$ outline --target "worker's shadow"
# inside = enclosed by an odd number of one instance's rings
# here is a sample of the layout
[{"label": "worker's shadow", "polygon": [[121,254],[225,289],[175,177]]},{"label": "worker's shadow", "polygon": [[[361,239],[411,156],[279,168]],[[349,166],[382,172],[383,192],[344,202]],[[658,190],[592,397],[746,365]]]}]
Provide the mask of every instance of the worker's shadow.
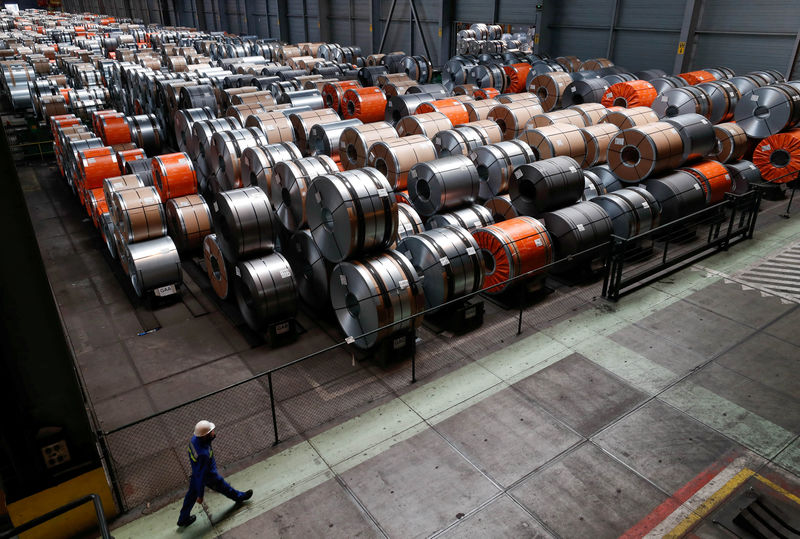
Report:
[{"label": "worker's shadow", "polygon": [[236,514],[244,509],[246,504],[240,503],[235,503],[222,512],[216,513],[211,513],[206,511],[208,518],[212,525],[216,525],[222,522]]}]

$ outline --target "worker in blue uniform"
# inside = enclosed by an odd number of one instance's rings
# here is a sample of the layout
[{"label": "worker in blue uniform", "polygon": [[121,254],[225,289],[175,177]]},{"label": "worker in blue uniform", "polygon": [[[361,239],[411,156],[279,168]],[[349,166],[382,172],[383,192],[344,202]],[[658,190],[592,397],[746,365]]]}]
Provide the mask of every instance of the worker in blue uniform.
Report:
[{"label": "worker in blue uniform", "polygon": [[177,525],[183,527],[190,525],[196,520],[196,516],[190,514],[195,503],[203,504],[204,488],[207,487],[222,494],[235,502],[240,503],[250,499],[254,493],[251,489],[245,492],[238,491],[228,484],[218,472],[212,448],[211,443],[216,436],[214,424],[209,421],[203,420],[196,424],[188,449],[188,453],[192,472],[189,489],[185,497]]}]

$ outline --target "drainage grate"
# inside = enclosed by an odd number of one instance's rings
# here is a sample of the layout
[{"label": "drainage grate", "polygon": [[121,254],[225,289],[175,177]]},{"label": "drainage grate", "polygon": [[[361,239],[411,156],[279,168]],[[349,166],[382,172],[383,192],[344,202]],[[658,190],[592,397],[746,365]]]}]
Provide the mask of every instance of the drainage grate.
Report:
[{"label": "drainage grate", "polygon": [[796,303],[800,303],[800,243],[797,243],[757,265],[741,272],[731,277],[737,282]]}]

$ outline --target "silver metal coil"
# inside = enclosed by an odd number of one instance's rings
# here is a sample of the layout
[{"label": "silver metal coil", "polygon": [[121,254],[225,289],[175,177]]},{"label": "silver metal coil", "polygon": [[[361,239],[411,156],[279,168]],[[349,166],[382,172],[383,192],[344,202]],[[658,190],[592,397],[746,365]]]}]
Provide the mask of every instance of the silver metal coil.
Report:
[{"label": "silver metal coil", "polygon": [[789,83],[787,84],[775,84],[755,89],[748,95],[739,101],[735,110],[735,121],[744,130],[748,137],[762,139],[796,125],[800,119],[800,83]]},{"label": "silver metal coil", "polygon": [[484,207],[489,210],[495,223],[501,222],[519,216],[519,214],[511,203],[510,195],[506,194],[494,196],[484,202]]},{"label": "silver metal coil", "polygon": [[534,162],[536,157],[528,144],[518,140],[512,140],[479,147],[469,155],[475,165],[480,179],[479,199],[486,200],[496,195],[507,192],[513,170],[522,164]]},{"label": "silver metal coil", "polygon": [[752,189],[752,184],[757,184],[762,181],[760,170],[752,162],[745,160],[741,160],[736,162],[725,164],[725,166],[731,176],[733,185],[732,192],[736,194],[743,194]]},{"label": "silver metal coil", "polygon": [[592,78],[573,81],[565,88],[561,97],[561,102],[564,107],[586,103],[600,103],[605,92],[610,88],[610,84],[604,79],[600,78]]},{"label": "silver metal coil", "polygon": [[219,193],[216,198],[215,228],[225,257],[232,262],[245,258],[270,252],[274,249],[279,228],[278,221],[268,197],[265,192],[258,187],[247,187]]},{"label": "silver metal coil", "polygon": [[494,223],[494,218],[489,209],[484,206],[476,204],[472,204],[457,209],[447,213],[436,214],[427,219],[424,227],[428,230],[449,226],[460,227],[469,230],[473,230],[481,227],[490,225]]},{"label": "silver metal coil", "polygon": [[671,222],[701,210],[706,206],[706,198],[703,188],[695,176],[685,170],[677,170],[664,176],[657,178],[648,179],[643,185],[654,197],[658,204],[662,225]]},{"label": "silver metal coil", "polygon": [[424,226],[421,218],[416,210],[409,204],[402,202],[398,202],[397,206],[398,210],[398,218],[397,241],[399,242],[401,239],[411,235],[417,234],[424,231]]},{"label": "silver metal coil", "polygon": [[672,117],[684,114],[696,113],[704,116],[708,114],[711,108],[711,103],[708,95],[703,89],[698,86],[688,86],[681,88],[666,90],[655,99],[651,106],[659,118]]},{"label": "silver metal coil", "polygon": [[581,255],[583,252],[608,242],[613,230],[611,219],[605,210],[592,202],[581,202],[574,205],[544,214],[543,219],[552,240],[556,259],[560,260],[572,256],[575,261],[593,257],[591,253]]},{"label": "silver metal coil", "polygon": [[329,304],[329,283],[333,265],[324,258],[316,245],[309,230],[299,230],[292,235],[287,246],[282,252],[288,260],[294,273],[299,294],[303,301],[317,309],[325,309]]},{"label": "silver metal coil", "polygon": [[210,120],[216,117],[213,109],[207,107],[205,108],[183,109],[176,112],[174,120],[175,133],[176,141],[178,145],[179,151],[189,153],[189,145],[192,135],[192,127],[195,122],[203,120]]},{"label": "silver metal coil", "polygon": [[320,155],[327,155],[335,159],[339,159],[339,144],[342,133],[346,128],[363,125],[361,120],[355,118],[326,124],[316,124],[312,126],[309,132],[307,142],[307,150],[309,154],[313,156]]},{"label": "silver metal coil", "polygon": [[265,192],[272,193],[271,183],[276,163],[283,161],[290,161],[302,158],[302,154],[293,142],[282,142],[274,144],[246,148],[242,154],[240,162],[240,171],[242,182],[245,186],[258,186]]},{"label": "silver metal coil", "polygon": [[238,306],[242,315],[249,327],[255,331],[263,331],[269,324],[283,321],[293,318],[297,311],[297,292],[296,281],[290,265],[284,256],[278,252],[238,263],[234,277],[235,292]]},{"label": "silver metal coil", "polygon": [[550,211],[576,203],[582,195],[585,185],[584,176],[578,162],[570,157],[564,156],[558,156],[545,160],[521,165],[515,169],[509,187],[509,193],[513,205],[519,214],[535,217],[540,217],[542,213]]},{"label": "silver metal coil", "polygon": [[293,107],[297,107],[306,106],[313,110],[323,109],[325,105],[320,91],[314,89],[310,90],[298,90],[281,93],[278,99],[278,103],[283,104],[288,104]]},{"label": "silver metal coil", "polygon": [[393,96],[388,100],[385,111],[385,121],[394,127],[404,117],[414,114],[418,106],[423,103],[431,101],[435,99],[431,94],[423,93],[416,93],[414,94],[408,93],[401,96]]},{"label": "silver metal coil", "polygon": [[245,148],[263,145],[268,143],[262,132],[256,128],[244,128],[236,130],[216,132],[212,137],[210,147],[207,153],[207,161],[211,191],[236,189],[242,186],[240,170],[240,159]]},{"label": "silver metal coil", "polygon": [[641,187],[627,187],[614,192],[593,198],[591,202],[603,208],[611,219],[614,235],[624,238],[629,238],[646,232],[658,226],[660,219],[660,207],[655,197],[647,190]]},{"label": "silver metal coil", "polygon": [[469,157],[462,155],[454,155],[414,165],[408,173],[408,191],[415,209],[423,216],[430,216],[448,209],[454,208],[475,202],[479,195],[480,179],[475,165]]},{"label": "silver metal coil", "polygon": [[333,160],[325,154],[291,161],[281,161],[276,164],[271,183],[271,199],[277,215],[286,230],[293,232],[307,225],[306,210],[306,198],[311,181],[319,176],[338,172],[338,168]]},{"label": "silver metal coil", "polygon": [[182,272],[180,264],[180,257],[174,243],[168,235],[157,239],[127,245],[125,256],[132,285],[138,296],[142,297],[148,291],[169,285],[179,285],[182,281]]},{"label": "silver metal coil", "polygon": [[712,123],[706,118],[698,114],[684,114],[677,116],[663,119],[663,121],[673,126],[679,133],[683,142],[683,159],[684,161],[706,155],[715,149],[717,140]]}]

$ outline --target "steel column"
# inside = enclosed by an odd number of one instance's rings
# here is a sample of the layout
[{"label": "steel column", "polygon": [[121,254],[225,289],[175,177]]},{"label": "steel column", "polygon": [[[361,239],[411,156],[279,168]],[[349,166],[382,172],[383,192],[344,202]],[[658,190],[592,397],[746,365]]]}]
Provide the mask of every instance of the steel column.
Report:
[{"label": "steel column", "polygon": [[388,31],[393,18],[394,11],[396,6],[397,0],[392,0],[389,13],[387,18],[386,23],[383,29],[379,47],[377,53],[382,53],[385,43]]},{"label": "steel column", "polygon": [[288,10],[288,4],[287,0],[277,0],[277,19],[279,30],[279,39],[285,43],[290,43],[289,32],[289,26],[287,14]]},{"label": "steel column", "polygon": [[[415,0],[409,0],[411,11],[411,16],[413,16],[414,22],[420,34],[425,54],[428,59],[431,59],[431,55],[430,52],[417,11],[416,9]],[[413,26],[412,28],[412,35],[413,33]]]},{"label": "steel column", "polygon": [[330,38],[329,7],[329,0],[318,0],[318,25],[320,32],[320,41],[324,42],[328,42],[332,39]]},{"label": "steel column", "polygon": [[677,75],[688,70],[694,46],[695,35],[695,31],[700,15],[702,7],[702,0],[686,0],[683,20],[681,28],[677,52],[673,68],[673,73]]},{"label": "steel column", "polygon": [[308,19],[307,0],[302,0],[303,21],[304,25],[304,42],[310,42],[309,31]]},{"label": "steel column", "polygon": [[800,29],[796,36],[790,57],[790,61],[786,71],[785,76],[787,80],[791,80],[795,64],[797,60],[798,54],[800,50]]},{"label": "steel column", "polygon": [[501,0],[495,0],[494,3],[493,11],[492,24],[497,24],[498,22],[499,17],[500,5]]},{"label": "steel column", "polygon": [[380,33],[380,20],[381,0],[370,0],[370,22],[371,44],[373,53],[378,53],[381,46]]},{"label": "steel column", "polygon": [[439,31],[441,42],[439,64],[442,65],[451,57],[452,36],[454,13],[454,0],[442,0],[442,7]]},{"label": "steel column", "polygon": [[613,60],[612,56],[614,47],[615,37],[615,32],[618,21],[619,12],[620,4],[620,0],[615,0],[612,9],[611,22],[609,30],[608,44],[606,54],[606,58]]}]

